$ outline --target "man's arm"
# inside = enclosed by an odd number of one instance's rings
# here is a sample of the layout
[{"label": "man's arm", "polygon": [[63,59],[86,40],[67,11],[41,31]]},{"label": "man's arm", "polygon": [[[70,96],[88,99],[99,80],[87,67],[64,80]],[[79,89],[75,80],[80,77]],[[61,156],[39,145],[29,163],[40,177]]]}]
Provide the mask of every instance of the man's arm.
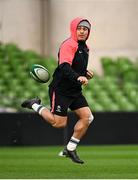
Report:
[{"label": "man's arm", "polygon": [[79,74],[77,73],[72,69],[70,64],[66,62],[63,63],[59,65],[59,69],[63,72],[64,76],[68,78],[68,79],[72,81],[77,82],[77,78],[79,77]]},{"label": "man's arm", "polygon": [[74,71],[71,67],[69,63],[66,62],[61,64],[60,63],[59,67],[62,72],[63,72],[64,76],[68,78],[70,80],[76,82],[74,83],[85,84],[85,86],[88,82],[88,79],[84,76],[79,76],[79,74]]}]

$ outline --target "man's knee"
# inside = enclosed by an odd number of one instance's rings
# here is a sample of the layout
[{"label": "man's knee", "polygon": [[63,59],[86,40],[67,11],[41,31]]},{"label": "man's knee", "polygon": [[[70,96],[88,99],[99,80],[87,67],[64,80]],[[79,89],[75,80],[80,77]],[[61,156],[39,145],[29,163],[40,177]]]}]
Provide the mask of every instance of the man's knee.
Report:
[{"label": "man's knee", "polygon": [[51,125],[54,127],[57,128],[62,128],[66,127],[67,123],[67,119],[55,119],[55,123]]},{"label": "man's knee", "polygon": [[91,124],[94,119],[94,117],[92,113],[87,116],[83,118],[84,125],[85,124],[88,126]]},{"label": "man's knee", "polygon": [[94,119],[94,117],[92,113],[89,115],[89,116],[84,118],[83,121],[83,125],[85,126],[89,126],[92,122]]},{"label": "man's knee", "polygon": [[88,119],[88,123],[91,124],[94,119],[94,117],[92,113],[91,113]]}]

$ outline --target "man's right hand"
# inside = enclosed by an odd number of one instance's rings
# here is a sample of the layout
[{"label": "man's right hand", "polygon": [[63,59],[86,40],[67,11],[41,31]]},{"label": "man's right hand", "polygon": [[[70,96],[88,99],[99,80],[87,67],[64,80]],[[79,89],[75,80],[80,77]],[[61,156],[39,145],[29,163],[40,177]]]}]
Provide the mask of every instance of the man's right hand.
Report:
[{"label": "man's right hand", "polygon": [[88,83],[88,79],[84,76],[80,76],[76,79],[84,85],[87,85]]}]

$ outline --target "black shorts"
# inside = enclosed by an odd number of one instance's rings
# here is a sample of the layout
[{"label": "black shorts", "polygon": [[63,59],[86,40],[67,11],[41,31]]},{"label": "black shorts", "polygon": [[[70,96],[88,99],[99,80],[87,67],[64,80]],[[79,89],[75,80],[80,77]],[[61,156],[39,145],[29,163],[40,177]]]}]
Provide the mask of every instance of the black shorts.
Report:
[{"label": "black shorts", "polygon": [[82,93],[76,97],[67,97],[59,94],[55,91],[53,90],[55,89],[50,88],[49,91],[50,100],[51,110],[52,113],[60,116],[67,116],[68,109],[71,109],[72,111],[83,107],[87,107],[88,105],[88,104],[85,98],[82,94]]}]

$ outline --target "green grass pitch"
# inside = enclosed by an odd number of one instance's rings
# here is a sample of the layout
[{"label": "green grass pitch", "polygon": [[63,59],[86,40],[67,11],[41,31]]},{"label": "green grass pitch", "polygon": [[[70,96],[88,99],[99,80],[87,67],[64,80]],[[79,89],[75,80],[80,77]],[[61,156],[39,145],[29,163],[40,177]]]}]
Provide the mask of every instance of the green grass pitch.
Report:
[{"label": "green grass pitch", "polygon": [[73,163],[70,159],[63,157],[59,157],[58,154],[63,147],[59,146],[31,147],[0,147],[0,179],[133,179],[138,179],[138,145],[117,145],[107,146],[100,145],[98,146],[79,146],[77,150],[79,155],[85,162],[85,164],[77,164]]}]

